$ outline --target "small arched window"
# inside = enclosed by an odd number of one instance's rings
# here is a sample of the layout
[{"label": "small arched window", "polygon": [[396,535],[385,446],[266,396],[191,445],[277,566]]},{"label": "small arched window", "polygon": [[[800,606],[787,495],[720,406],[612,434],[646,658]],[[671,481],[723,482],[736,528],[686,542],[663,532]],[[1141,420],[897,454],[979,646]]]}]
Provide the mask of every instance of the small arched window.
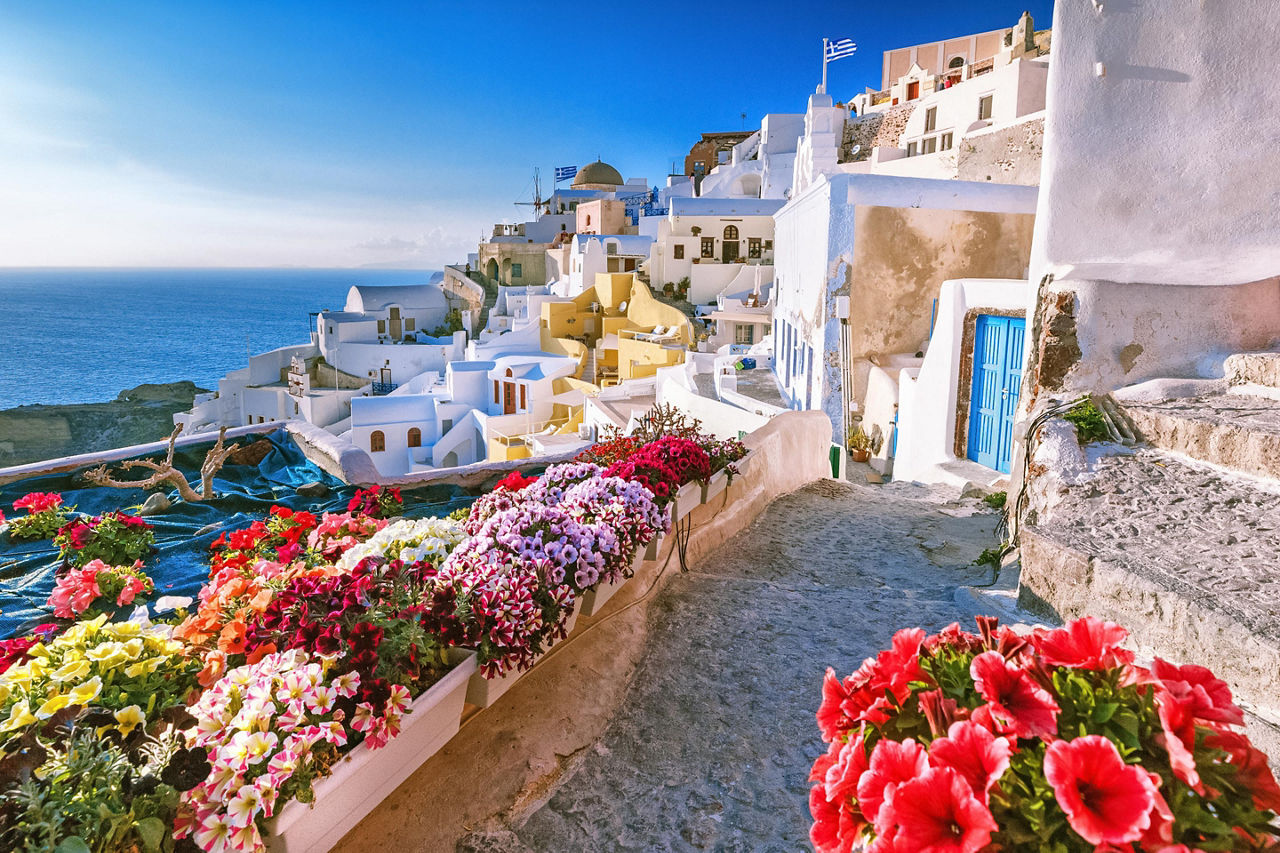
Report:
[{"label": "small arched window", "polygon": [[375,430],[370,435],[370,452],[381,452],[385,451],[385,437],[382,431]]},{"label": "small arched window", "polygon": [[408,447],[414,448],[421,447],[421,430],[416,427],[408,429],[407,439]]},{"label": "small arched window", "polygon": [[955,56],[949,61],[948,66],[949,69],[957,69],[962,67],[965,63],[963,56]]},{"label": "small arched window", "polygon": [[513,372],[511,368],[506,369],[506,377],[513,377]]},{"label": "small arched window", "polygon": [[739,239],[739,231],[737,227],[733,225],[727,225],[724,230],[724,235],[723,239],[728,240],[735,240]]}]

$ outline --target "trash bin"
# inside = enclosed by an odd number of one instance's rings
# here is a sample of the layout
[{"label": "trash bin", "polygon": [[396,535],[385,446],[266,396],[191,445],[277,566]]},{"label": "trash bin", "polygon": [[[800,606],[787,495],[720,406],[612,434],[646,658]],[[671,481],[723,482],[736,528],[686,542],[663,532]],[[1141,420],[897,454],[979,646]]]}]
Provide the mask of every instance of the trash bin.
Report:
[{"label": "trash bin", "polygon": [[752,357],[743,357],[741,360],[741,364],[743,368],[748,370],[756,368],[756,360]]}]

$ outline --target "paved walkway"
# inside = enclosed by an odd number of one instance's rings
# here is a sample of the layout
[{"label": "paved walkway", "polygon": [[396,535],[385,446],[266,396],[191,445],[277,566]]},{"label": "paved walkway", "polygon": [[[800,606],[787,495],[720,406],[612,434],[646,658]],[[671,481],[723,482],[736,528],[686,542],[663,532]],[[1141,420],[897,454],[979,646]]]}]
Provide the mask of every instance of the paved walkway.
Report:
[{"label": "paved walkway", "polygon": [[996,516],[973,500],[945,505],[923,488],[897,484],[875,487],[822,480],[775,502],[753,525],[692,571],[671,579],[650,606],[646,648],[622,705],[596,743],[573,757],[554,789],[497,828],[475,833],[459,843],[458,850],[497,853],[604,851],[794,851],[808,849],[807,772],[821,745],[814,721],[823,670],[829,664],[843,675],[886,644],[897,628],[918,625],[934,631],[953,621],[971,621],[971,613],[953,602],[957,585],[984,582],[988,573],[969,564],[983,549],[993,545]]}]

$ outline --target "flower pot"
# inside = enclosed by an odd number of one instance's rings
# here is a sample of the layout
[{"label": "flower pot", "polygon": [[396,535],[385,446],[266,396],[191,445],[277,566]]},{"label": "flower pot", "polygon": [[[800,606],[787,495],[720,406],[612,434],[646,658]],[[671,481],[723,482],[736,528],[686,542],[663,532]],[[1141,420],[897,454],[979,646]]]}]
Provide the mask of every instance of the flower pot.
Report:
[{"label": "flower pot", "polygon": [[[465,696],[466,703],[482,708],[487,708],[495,702],[511,688],[523,675],[524,671],[512,670],[497,678],[486,678],[478,669],[472,673],[468,683]],[[565,624],[565,636],[570,635],[574,629],[581,604],[572,611]],[[547,644],[548,649],[559,641],[553,641]]]},{"label": "flower pot", "polygon": [[661,533],[654,536],[647,545],[643,553],[643,561],[656,561],[660,555],[665,538]]},{"label": "flower pot", "polygon": [[728,474],[722,470],[714,473],[708,481],[702,485],[702,489],[701,502],[704,504],[708,503],[722,493],[728,485],[729,479]]},{"label": "flower pot", "polygon": [[694,481],[681,486],[677,492],[673,502],[675,519],[681,519],[702,502],[702,489],[700,483]]},{"label": "flower pot", "polygon": [[620,577],[613,581],[602,581],[582,595],[580,615],[591,616],[598,612],[611,597],[627,582],[627,578]]},{"label": "flower pot", "polygon": [[868,462],[870,455],[870,450],[862,449],[860,450],[850,450],[849,454],[852,461],[860,463],[864,463]]},{"label": "flower pot", "polygon": [[333,766],[331,775],[314,783],[315,801],[311,804],[289,801],[268,824],[267,844],[272,853],[322,853],[331,849],[347,833],[458,732],[469,680],[477,669],[476,654],[470,650],[450,649],[449,658],[455,665],[443,678],[411,703],[409,712],[402,719],[400,733],[381,749],[373,750],[362,744],[355,747]]}]

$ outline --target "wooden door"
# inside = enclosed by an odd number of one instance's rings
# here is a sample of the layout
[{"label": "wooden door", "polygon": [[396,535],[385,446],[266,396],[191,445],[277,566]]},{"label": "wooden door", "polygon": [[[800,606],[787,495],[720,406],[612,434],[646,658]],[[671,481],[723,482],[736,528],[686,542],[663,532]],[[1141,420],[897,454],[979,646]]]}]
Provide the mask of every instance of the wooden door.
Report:
[{"label": "wooden door", "polygon": [[920,83],[916,81],[907,84],[907,93],[906,97],[908,101],[914,100],[919,97],[920,87]]},{"label": "wooden door", "polygon": [[401,315],[399,307],[392,307],[390,310],[390,335],[392,339],[397,341],[401,339],[402,333]]},{"label": "wooden door", "polygon": [[512,414],[516,411],[515,396],[515,384],[510,382],[503,382],[503,406],[504,414]]},{"label": "wooden door", "polygon": [[732,263],[736,261],[739,255],[739,241],[735,240],[723,240],[722,259],[724,263]]}]

